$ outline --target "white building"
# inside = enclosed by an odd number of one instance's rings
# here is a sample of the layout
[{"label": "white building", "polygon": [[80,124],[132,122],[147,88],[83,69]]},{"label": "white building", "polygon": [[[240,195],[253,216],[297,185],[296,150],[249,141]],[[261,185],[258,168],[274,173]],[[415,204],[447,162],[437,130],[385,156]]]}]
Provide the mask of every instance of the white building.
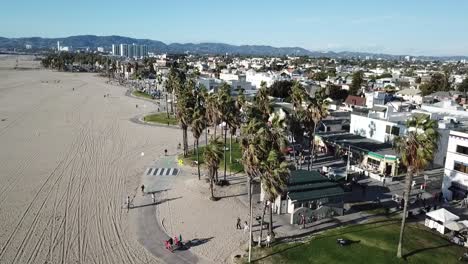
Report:
[{"label": "white building", "polygon": [[104,52],[104,48],[102,47],[97,47],[97,51],[100,52]]},{"label": "white building", "polygon": [[283,79],[279,74],[272,72],[255,72],[257,71],[250,69],[252,70],[247,71],[246,74],[246,81],[252,83],[256,88],[260,88],[262,82],[266,82],[268,88],[269,87],[276,81],[279,81]]},{"label": "white building", "polygon": [[423,98],[419,89],[412,89],[411,88],[407,89],[401,90],[396,93],[396,97],[402,98],[403,100],[416,104],[422,104]]},{"label": "white building", "polygon": [[450,200],[460,198],[464,198],[468,192],[468,133],[466,132],[451,130],[449,136],[443,181],[442,186],[442,190],[444,197]]},{"label": "white building", "polygon": [[350,132],[351,133],[384,143],[392,143],[396,137],[406,134],[406,120],[417,114],[427,114],[431,119],[438,120],[438,131],[440,135],[438,146],[439,146],[432,163],[436,165],[443,165],[446,159],[447,145],[450,129],[453,129],[454,123],[450,120],[450,117],[444,117],[444,119],[440,119],[438,115],[424,112],[423,111],[403,112],[392,112],[392,107],[385,107],[385,113],[380,108],[372,111],[371,109],[368,115],[357,114],[353,112],[351,115]]},{"label": "white building", "polygon": [[385,104],[386,94],[387,93],[375,91],[377,92],[373,92],[365,93],[366,102],[366,106],[369,108],[375,107],[373,106],[375,105],[383,105]]}]

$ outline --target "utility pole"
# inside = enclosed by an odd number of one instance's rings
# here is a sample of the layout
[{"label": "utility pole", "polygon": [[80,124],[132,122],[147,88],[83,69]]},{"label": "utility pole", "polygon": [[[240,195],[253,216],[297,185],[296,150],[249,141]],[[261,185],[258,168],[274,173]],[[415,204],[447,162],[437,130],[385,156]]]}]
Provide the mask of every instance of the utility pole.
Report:
[{"label": "utility pole", "polygon": [[350,155],[351,157],[350,144],[348,147],[347,161],[346,172],[346,183],[348,180],[348,175],[350,167]]}]

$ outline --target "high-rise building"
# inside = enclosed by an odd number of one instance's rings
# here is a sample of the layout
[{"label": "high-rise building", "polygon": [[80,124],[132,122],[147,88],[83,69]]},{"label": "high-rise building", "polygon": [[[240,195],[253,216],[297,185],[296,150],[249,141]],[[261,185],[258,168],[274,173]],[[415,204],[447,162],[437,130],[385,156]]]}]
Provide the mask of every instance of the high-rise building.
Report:
[{"label": "high-rise building", "polygon": [[148,55],[148,47],[145,45],[138,45],[134,43],[132,45],[126,44],[120,44],[120,49],[115,45],[113,43],[112,47],[112,51],[113,55],[117,55],[129,58],[138,58],[147,57]]},{"label": "high-rise building", "polygon": [[114,56],[118,56],[121,55],[120,50],[118,45],[112,44],[112,53]]},{"label": "high-rise building", "polygon": [[129,57],[128,50],[128,44],[120,44],[120,54],[118,55],[125,57]]}]

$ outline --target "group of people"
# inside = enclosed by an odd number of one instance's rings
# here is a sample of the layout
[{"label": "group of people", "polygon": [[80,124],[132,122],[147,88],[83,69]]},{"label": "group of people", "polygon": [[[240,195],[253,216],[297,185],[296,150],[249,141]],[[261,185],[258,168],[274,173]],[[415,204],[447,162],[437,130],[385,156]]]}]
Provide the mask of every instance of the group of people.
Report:
[{"label": "group of people", "polygon": [[174,238],[169,238],[169,239],[164,241],[165,245],[165,248],[171,251],[172,253],[174,250],[174,246],[178,247],[179,248],[183,246],[182,237],[180,233],[179,236],[174,236]]},{"label": "group of people", "polygon": [[242,228],[241,221],[240,217],[237,217],[236,225],[236,229],[240,229],[242,230],[243,228],[245,234],[249,229],[249,226],[247,222],[248,221],[245,221],[243,226]]}]

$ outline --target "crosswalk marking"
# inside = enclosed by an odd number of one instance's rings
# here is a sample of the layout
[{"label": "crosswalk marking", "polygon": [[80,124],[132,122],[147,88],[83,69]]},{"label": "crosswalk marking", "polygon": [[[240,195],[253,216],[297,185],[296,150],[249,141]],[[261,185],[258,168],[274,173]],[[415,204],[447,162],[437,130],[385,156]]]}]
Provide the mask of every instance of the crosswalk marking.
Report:
[{"label": "crosswalk marking", "polygon": [[153,176],[175,176],[179,173],[179,169],[177,168],[155,168],[151,167],[146,170],[146,175]]}]

